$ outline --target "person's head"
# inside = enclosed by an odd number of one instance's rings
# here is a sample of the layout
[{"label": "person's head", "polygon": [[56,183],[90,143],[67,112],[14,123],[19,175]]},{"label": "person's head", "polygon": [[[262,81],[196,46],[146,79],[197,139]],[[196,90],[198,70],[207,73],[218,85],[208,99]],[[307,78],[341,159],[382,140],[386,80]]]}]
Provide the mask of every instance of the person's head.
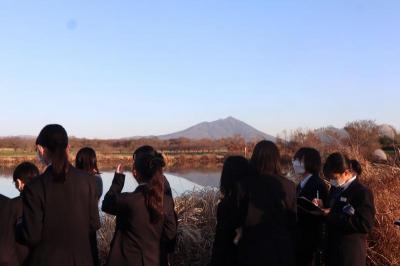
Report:
[{"label": "person's head", "polygon": [[133,157],[133,167],[132,172],[135,178],[139,184],[145,183],[146,190],[145,191],[146,204],[150,214],[151,222],[156,223],[162,219],[163,215],[164,186],[164,182],[163,167],[165,166],[165,162],[163,157],[161,153],[157,152],[153,147],[146,145],[139,148],[134,152]]},{"label": "person's head", "polygon": [[280,153],[278,148],[275,143],[270,141],[264,140],[256,144],[251,158],[250,163],[254,170],[260,175],[281,175],[280,157]]},{"label": "person's head", "polygon": [[40,132],[36,140],[36,145],[38,154],[40,161],[47,165],[51,164],[52,168],[52,172],[56,180],[64,180],[69,169],[68,150],[68,136],[66,131],[61,125],[55,124],[51,124],[45,126]]},{"label": "person's head", "polygon": [[307,147],[303,147],[296,152],[293,158],[293,168],[295,172],[295,174],[301,175],[308,174],[318,175],[320,174],[322,165],[321,158],[320,154],[316,149]]},{"label": "person's head", "polygon": [[240,156],[229,156],[225,161],[223,166],[220,183],[220,190],[224,198],[233,197],[238,197],[238,190],[240,186],[245,186],[245,181],[249,174],[249,163],[244,157]]},{"label": "person's head", "polygon": [[39,171],[37,167],[33,164],[29,162],[23,162],[16,167],[13,173],[13,180],[16,187],[21,193],[25,186],[25,185],[29,183],[33,178],[39,175]]},{"label": "person's head", "polygon": [[362,173],[362,168],[360,164],[357,160],[351,160],[345,155],[341,153],[337,152],[338,153],[333,153],[329,155],[325,163],[323,171],[326,178],[330,179],[333,186],[340,186],[346,183],[350,179],[355,176],[360,176]]},{"label": "person's head", "polygon": [[81,149],[80,149],[76,155],[75,164],[76,168],[79,169],[83,170],[89,173],[90,174],[100,174],[97,164],[97,159],[96,155],[95,150],[89,147],[85,147]]}]

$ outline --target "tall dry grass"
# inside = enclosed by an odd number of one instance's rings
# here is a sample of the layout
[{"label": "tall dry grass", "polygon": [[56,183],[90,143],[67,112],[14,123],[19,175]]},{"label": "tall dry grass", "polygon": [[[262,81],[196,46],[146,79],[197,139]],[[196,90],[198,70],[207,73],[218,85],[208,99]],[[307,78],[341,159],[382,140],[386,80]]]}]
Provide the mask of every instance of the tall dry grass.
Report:
[{"label": "tall dry grass", "polygon": [[396,219],[400,218],[400,168],[387,165],[368,164],[364,167],[365,171],[363,182],[370,188],[371,188],[374,194],[376,210],[376,226],[369,237],[368,260],[368,265],[400,265],[400,227],[395,226],[393,223]]},{"label": "tall dry grass", "polygon": [[[387,165],[375,164],[368,163],[366,160],[361,160],[364,167],[364,172],[362,180],[374,192],[376,209],[376,226],[368,239],[369,244],[368,253],[368,265],[400,265],[400,227],[396,227],[393,223],[396,219],[400,218],[400,168]],[[172,265],[181,266],[185,265],[196,266],[203,266],[207,265],[210,259],[216,221],[216,207],[219,197],[218,192],[211,189],[189,192],[175,199],[177,212],[179,221],[177,246],[172,261]],[[107,255],[109,246],[114,230],[114,218],[105,214],[102,218],[103,225],[99,233],[100,247],[100,254],[103,260]]]},{"label": "tall dry grass", "polygon": [[[179,225],[178,225],[176,249],[170,263],[175,266],[202,266],[208,264],[211,254],[211,250],[214,238],[216,219],[216,206],[219,199],[219,195],[217,191],[212,189],[204,189],[186,193],[180,196],[175,199],[175,209],[177,213]],[[99,251],[102,263],[105,263],[114,231],[115,223],[115,217],[106,214],[102,214],[102,226],[98,233]]]}]

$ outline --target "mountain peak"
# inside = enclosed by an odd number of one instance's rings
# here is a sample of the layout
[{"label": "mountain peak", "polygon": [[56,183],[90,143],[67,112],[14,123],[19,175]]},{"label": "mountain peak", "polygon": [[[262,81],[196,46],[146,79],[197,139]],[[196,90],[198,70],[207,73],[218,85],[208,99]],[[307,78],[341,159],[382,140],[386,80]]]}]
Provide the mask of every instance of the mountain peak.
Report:
[{"label": "mountain peak", "polygon": [[239,120],[231,116],[229,116],[224,119],[222,120],[229,120],[227,121],[231,120],[235,121],[239,121]]},{"label": "mountain peak", "polygon": [[175,133],[164,135],[159,136],[160,139],[188,138],[191,139],[219,139],[232,137],[237,136],[241,136],[247,141],[255,141],[263,139],[266,139],[275,141],[275,138],[267,134],[256,129],[242,121],[231,116],[228,117],[209,122],[204,122],[200,123],[181,131]]}]

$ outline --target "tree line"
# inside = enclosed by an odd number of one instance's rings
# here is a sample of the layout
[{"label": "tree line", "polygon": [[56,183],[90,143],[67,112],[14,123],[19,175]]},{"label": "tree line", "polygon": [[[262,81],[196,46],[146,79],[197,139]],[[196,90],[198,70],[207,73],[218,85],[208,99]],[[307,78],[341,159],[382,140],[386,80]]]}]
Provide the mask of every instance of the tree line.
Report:
[{"label": "tree line", "polygon": [[[276,142],[284,154],[290,156],[301,146],[320,147],[323,153],[327,154],[337,148],[338,146],[345,147],[365,158],[373,160],[373,152],[377,149],[383,149],[392,161],[399,162],[399,157],[400,135],[394,127],[388,127],[392,130],[393,134],[382,134],[380,127],[375,121],[369,120],[360,120],[347,123],[343,129],[339,129],[331,127],[322,128],[314,130],[295,130],[287,135],[277,135]],[[127,139],[92,139],[71,137],[70,142],[71,152],[74,153],[82,147],[87,146],[91,147],[101,154],[131,154],[133,150],[143,145],[150,145],[167,154],[194,153],[235,154],[251,154],[253,147],[260,140],[247,141],[238,135],[237,136],[215,140],[209,139],[202,139],[198,140],[183,138],[164,140],[154,137],[149,138]],[[2,137],[0,140],[0,154],[11,155],[17,153],[35,153],[35,139],[27,137]]]}]

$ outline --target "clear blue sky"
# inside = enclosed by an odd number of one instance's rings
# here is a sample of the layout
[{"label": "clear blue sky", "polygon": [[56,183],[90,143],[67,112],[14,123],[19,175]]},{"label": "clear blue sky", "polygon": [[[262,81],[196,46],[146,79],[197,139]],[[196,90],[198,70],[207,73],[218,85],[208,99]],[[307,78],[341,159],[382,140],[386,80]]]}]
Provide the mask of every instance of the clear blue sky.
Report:
[{"label": "clear blue sky", "polygon": [[170,133],[187,127],[198,122],[233,116],[273,135],[285,129],[312,128],[330,125],[341,127],[348,121],[358,119],[370,119],[400,127],[399,101],[400,97],[400,1],[308,1],[260,0],[198,1],[193,0],[171,1],[23,1],[5,0],[0,2],[0,135],[36,135],[45,124],[55,122],[63,124],[71,135],[100,138]]}]

